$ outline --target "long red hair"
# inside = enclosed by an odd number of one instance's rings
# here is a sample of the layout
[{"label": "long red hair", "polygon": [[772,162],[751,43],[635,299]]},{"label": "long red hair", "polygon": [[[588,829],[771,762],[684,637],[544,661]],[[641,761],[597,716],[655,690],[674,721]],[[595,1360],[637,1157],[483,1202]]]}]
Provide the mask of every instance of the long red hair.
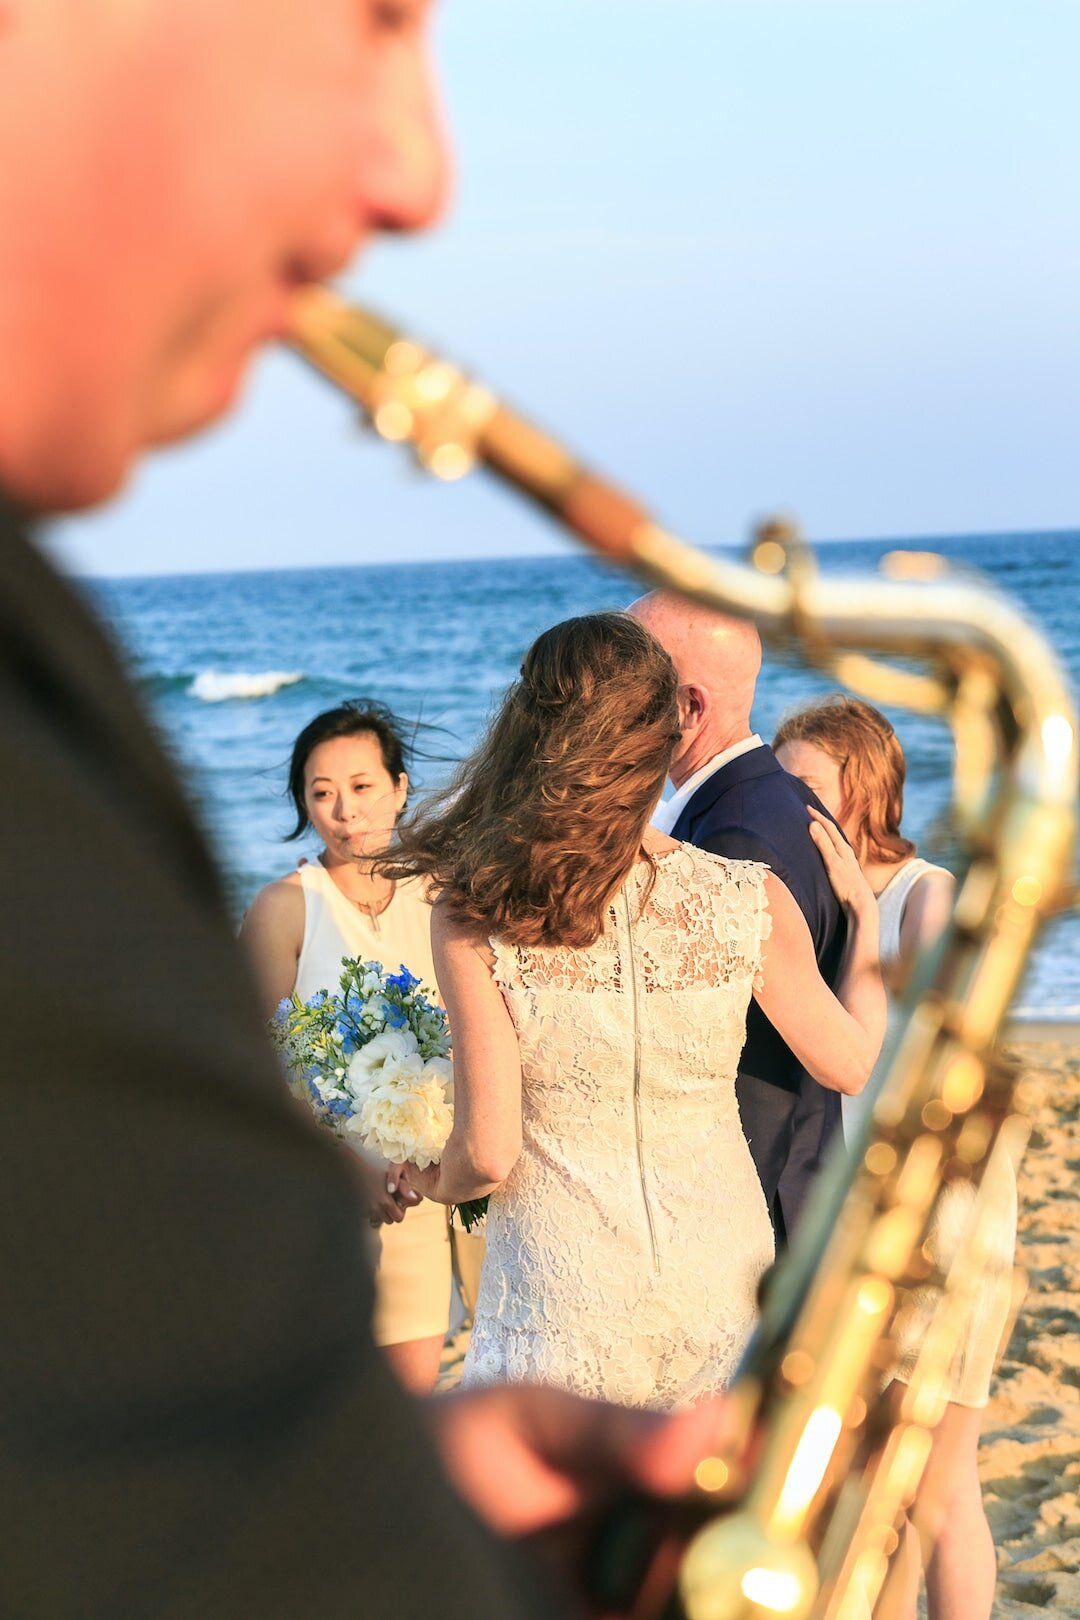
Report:
[{"label": "long red hair", "polygon": [[818,746],[839,765],[844,818],[851,817],[857,830],[851,842],[860,861],[868,857],[892,864],[916,854],[916,843],[900,834],[906,766],[903,750],[891,724],[879,710],[862,701],[837,693],[783,718],[773,740],[774,750],[789,742],[802,741]]}]

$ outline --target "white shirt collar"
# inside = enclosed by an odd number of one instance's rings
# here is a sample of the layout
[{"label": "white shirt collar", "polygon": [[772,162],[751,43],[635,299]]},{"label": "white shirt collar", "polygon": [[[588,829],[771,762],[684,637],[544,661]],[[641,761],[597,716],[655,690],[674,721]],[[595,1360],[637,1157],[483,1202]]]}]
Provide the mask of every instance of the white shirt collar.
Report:
[{"label": "white shirt collar", "polygon": [[651,825],[659,831],[670,834],[686,805],[700,786],[717,771],[736,758],[756,748],[764,746],[762,739],[755,733],[721,751],[690,777],[667,799],[659,803],[651,819]]}]

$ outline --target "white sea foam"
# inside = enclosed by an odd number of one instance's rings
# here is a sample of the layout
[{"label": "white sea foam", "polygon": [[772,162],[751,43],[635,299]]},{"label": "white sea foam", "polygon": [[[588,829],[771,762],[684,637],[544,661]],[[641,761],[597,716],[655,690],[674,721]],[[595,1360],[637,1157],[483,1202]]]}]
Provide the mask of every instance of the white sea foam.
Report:
[{"label": "white sea foam", "polygon": [[207,670],[196,676],[188,690],[190,696],[206,702],[219,702],[235,699],[249,699],[267,697],[286,686],[298,683],[304,679],[304,672],[269,671],[251,674],[245,673],[229,673]]}]

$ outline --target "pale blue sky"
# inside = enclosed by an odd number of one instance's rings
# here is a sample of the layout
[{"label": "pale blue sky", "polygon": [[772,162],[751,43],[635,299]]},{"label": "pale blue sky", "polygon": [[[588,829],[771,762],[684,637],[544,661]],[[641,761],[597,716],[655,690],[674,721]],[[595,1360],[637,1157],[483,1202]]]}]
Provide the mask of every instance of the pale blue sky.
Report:
[{"label": "pale blue sky", "polygon": [[[447,351],[647,500],[666,522],[703,544],[740,543],[756,514],[791,509],[815,539],[1076,527],[1080,381],[1080,123],[1076,93],[1080,14],[1076,0],[467,0],[442,0],[437,35],[457,152],[458,192],[451,218],[429,239],[379,245],[344,285]],[[550,527],[479,476],[447,491],[411,472],[403,452],[357,439],[349,409],[288,355],[261,361],[238,416],[195,445],[154,458],[124,499],[98,515],[59,526],[54,543],[78,571],[113,574],[364,562],[558,549]]]}]

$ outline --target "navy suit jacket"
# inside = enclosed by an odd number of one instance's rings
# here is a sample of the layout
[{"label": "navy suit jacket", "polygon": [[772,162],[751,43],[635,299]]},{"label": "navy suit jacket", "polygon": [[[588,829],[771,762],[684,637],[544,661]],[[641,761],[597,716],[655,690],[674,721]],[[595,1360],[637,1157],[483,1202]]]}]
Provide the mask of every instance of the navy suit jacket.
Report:
[{"label": "navy suit jacket", "polygon": [[[801,781],[783,770],[769,747],[762,745],[736,757],[711,775],[694,794],[672,828],[672,837],[725,857],[762,861],[786,884],[807,920],[820,970],[829,986],[836,985],[847,929],[819,855],[808,833],[807,803],[827,811]],[[840,1119],[839,1096],[814,1082],[754,1001],[748,1012],[746,1043],[739,1064],[739,1098],[744,1126],[780,1236],[791,1230],[811,1178]]]}]

